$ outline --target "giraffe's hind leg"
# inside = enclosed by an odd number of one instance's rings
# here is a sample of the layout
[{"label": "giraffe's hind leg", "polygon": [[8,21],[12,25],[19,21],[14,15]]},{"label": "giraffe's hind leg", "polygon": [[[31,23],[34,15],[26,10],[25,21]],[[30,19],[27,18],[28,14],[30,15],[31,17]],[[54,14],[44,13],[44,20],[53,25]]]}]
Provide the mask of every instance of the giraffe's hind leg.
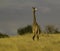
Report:
[{"label": "giraffe's hind leg", "polygon": [[31,38],[34,40],[35,39],[35,35]]},{"label": "giraffe's hind leg", "polygon": [[39,30],[37,33],[37,40],[39,40]]},{"label": "giraffe's hind leg", "polygon": [[34,34],[32,38],[34,41],[35,39],[36,34]]},{"label": "giraffe's hind leg", "polygon": [[37,40],[39,40],[39,35],[37,33]]}]

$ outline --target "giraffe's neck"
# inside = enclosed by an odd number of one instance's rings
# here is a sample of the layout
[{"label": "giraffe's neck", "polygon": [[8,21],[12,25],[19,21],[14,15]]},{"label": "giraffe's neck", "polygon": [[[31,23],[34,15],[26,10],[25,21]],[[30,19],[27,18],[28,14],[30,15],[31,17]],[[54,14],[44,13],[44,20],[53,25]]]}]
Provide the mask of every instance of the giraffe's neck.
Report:
[{"label": "giraffe's neck", "polygon": [[33,11],[33,24],[36,24],[36,18],[35,11]]}]

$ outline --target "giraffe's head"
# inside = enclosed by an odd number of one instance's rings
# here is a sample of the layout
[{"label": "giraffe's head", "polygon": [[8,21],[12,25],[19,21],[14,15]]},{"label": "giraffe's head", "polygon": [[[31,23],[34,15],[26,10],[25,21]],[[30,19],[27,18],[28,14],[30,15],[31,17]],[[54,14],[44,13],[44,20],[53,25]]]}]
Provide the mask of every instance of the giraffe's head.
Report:
[{"label": "giraffe's head", "polygon": [[38,10],[37,9],[36,7],[32,7],[32,9],[34,12]]}]

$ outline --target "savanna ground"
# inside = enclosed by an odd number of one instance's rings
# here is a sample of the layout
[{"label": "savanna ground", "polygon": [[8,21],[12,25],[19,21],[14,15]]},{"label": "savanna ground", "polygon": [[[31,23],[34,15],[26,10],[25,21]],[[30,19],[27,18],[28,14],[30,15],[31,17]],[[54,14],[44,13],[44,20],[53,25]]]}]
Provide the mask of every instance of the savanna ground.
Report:
[{"label": "savanna ground", "polygon": [[15,36],[13,36],[9,38],[0,38],[0,51],[60,51],[60,34],[40,34],[40,38],[38,42],[37,39],[34,41],[32,39],[32,35],[34,34],[25,34],[27,35],[19,36],[21,35]]}]

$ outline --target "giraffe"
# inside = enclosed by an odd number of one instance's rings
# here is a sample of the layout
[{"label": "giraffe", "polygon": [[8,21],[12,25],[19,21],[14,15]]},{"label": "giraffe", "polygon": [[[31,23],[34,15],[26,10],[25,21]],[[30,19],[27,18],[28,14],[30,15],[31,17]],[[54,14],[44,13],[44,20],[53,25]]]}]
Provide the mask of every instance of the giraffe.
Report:
[{"label": "giraffe", "polygon": [[32,39],[35,40],[36,35],[37,36],[37,40],[39,40],[39,35],[41,32],[40,28],[37,22],[36,21],[36,14],[35,16],[36,8],[34,7],[32,7],[33,15],[33,22],[32,27],[32,31],[34,35],[33,35]]}]

